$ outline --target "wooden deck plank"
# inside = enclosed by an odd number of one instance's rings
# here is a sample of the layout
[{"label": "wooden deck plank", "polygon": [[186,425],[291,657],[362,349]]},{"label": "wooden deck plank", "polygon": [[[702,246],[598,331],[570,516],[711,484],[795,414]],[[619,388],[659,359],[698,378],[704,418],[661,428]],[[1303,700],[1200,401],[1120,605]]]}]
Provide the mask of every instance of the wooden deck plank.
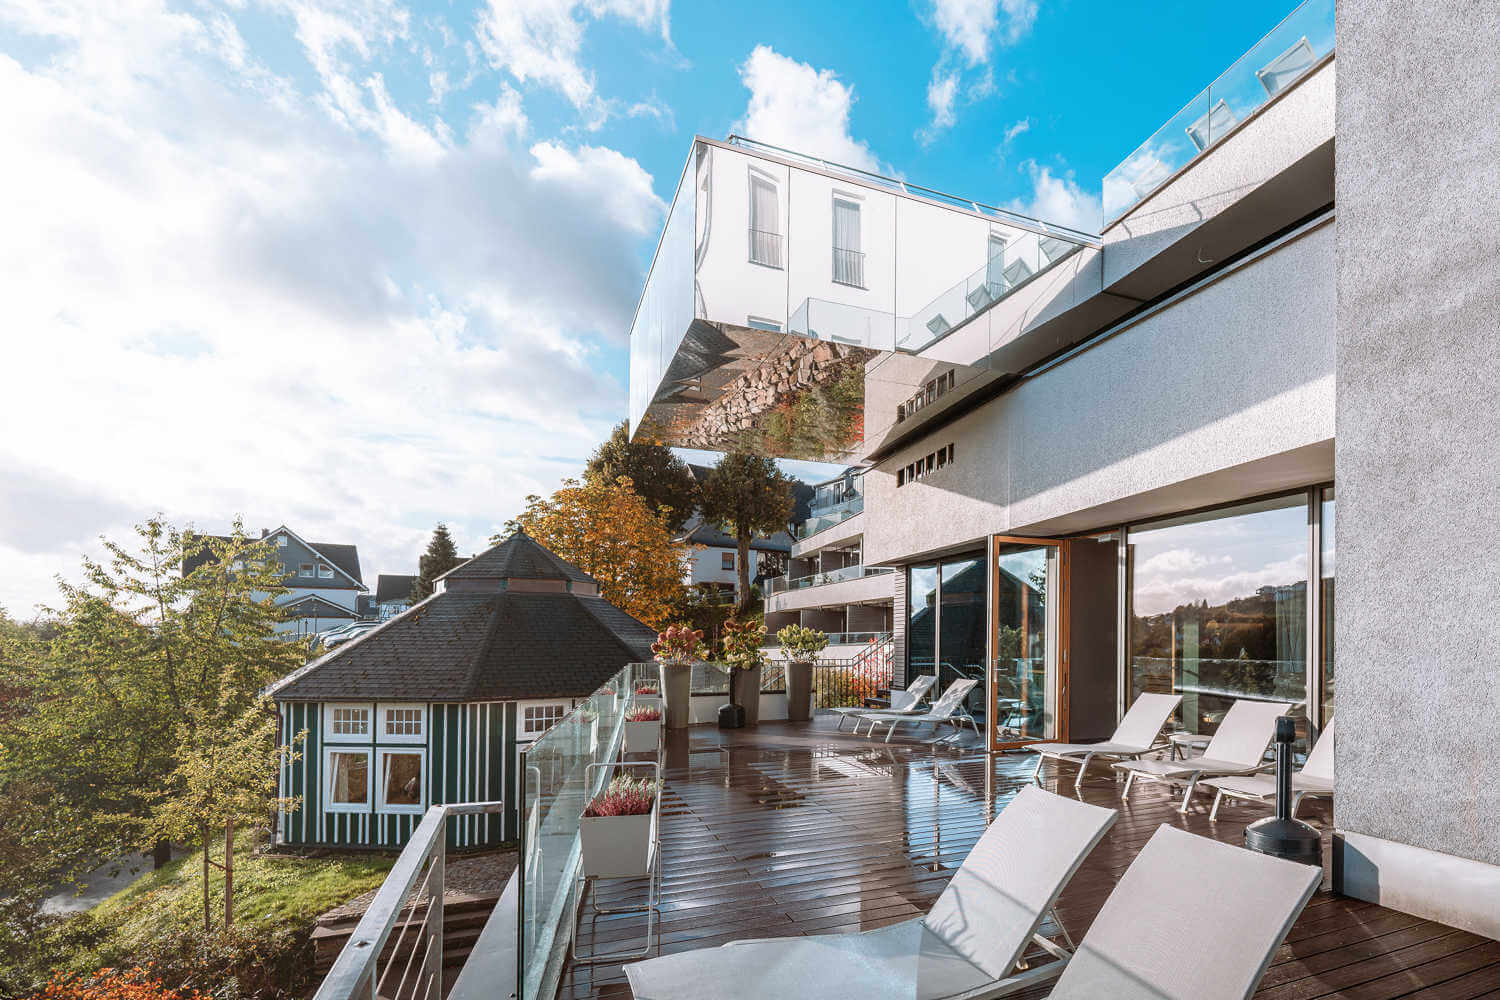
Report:
[{"label": "wooden deck plank", "polygon": [[[974,746],[938,747],[916,742],[875,743],[837,731],[822,717],[811,724],[764,724],[757,730],[726,732],[699,726],[669,742],[662,819],[663,876],[660,951],[668,953],[746,938],[868,930],[925,913],[997,811],[1030,781],[1036,758],[1022,754],[988,756]],[[1274,957],[1256,997],[1260,1000],[1500,999],[1500,943],[1366,902],[1333,896],[1326,879]],[[1231,843],[1241,843],[1245,826],[1266,810],[1237,803],[1224,807],[1217,822],[1208,821],[1209,795],[1200,793],[1188,815],[1177,812],[1179,798],[1162,785],[1137,786],[1126,803],[1112,771],[1095,766],[1078,794],[1086,801],[1121,809],[1119,820],[1064,890],[1056,910],[1075,940],[1083,935],[1119,878],[1161,823]],[[608,916],[580,923],[579,952],[630,947],[639,941],[645,923],[640,916]],[[630,997],[620,966],[568,967],[558,997]],[[644,900],[644,883],[616,883],[598,889],[607,905]],[[1046,766],[1041,773],[1046,787],[1071,796],[1075,771]],[[1303,817],[1323,829],[1326,867],[1332,810],[1320,801]],[[1042,998],[1045,987],[1020,996]]]}]

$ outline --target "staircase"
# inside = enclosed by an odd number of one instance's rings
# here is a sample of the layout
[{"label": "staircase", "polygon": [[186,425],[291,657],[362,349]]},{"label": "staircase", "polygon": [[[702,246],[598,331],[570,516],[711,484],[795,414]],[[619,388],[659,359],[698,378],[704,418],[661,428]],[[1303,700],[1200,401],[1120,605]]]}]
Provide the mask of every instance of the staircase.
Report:
[{"label": "staircase", "polygon": [[[469,956],[500,896],[499,892],[474,895],[449,894],[445,900],[443,919],[443,960],[445,991]],[[320,920],[312,933],[314,952],[314,971],[320,978],[326,975],[359,922],[359,915],[354,915],[327,921]],[[403,963],[421,937],[415,933],[422,920],[426,907],[418,905],[394,925],[383,958],[398,954]],[[391,979],[399,979],[399,965]],[[403,941],[402,929],[410,928]],[[401,942],[397,953],[396,941]]]}]

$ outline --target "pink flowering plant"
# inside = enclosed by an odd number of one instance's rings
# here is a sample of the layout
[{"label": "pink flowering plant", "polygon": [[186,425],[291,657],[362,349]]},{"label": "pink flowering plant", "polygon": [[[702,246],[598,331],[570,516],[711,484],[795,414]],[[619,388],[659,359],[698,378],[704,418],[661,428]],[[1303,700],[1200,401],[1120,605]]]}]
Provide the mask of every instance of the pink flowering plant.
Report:
[{"label": "pink flowering plant", "polygon": [[585,817],[607,817],[645,815],[651,812],[657,798],[657,783],[648,779],[637,779],[622,775],[613,779],[601,794],[590,803],[584,812]]},{"label": "pink flowering plant", "polygon": [[655,682],[643,682],[638,684],[635,690],[635,694],[647,696],[655,696],[659,695],[659,685]]},{"label": "pink flowering plant", "polygon": [[625,715],[625,722],[649,722],[658,721],[662,718],[660,710],[652,707],[640,707],[632,710]]},{"label": "pink flowering plant", "polygon": [[702,630],[696,630],[686,623],[678,623],[669,626],[665,631],[659,633],[657,641],[652,644],[651,649],[657,662],[669,664],[687,664],[703,658],[704,653],[703,636]]},{"label": "pink flowering plant", "polygon": [[763,622],[754,620],[739,622],[731,620],[724,623],[722,637],[723,659],[732,669],[751,670],[763,665],[764,660],[762,648],[768,630]]}]

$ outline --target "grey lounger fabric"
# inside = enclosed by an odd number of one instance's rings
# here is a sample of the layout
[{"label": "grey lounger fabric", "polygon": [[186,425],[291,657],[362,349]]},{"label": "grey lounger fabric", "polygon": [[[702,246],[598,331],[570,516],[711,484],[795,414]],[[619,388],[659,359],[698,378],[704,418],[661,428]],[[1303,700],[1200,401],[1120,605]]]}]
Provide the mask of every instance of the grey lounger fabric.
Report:
[{"label": "grey lounger fabric", "polygon": [[[999,996],[1056,976],[1062,962],[1050,963],[1013,976],[1015,962],[1032,940],[1060,891],[1114,821],[1117,813],[1027,786],[992,822],[927,916],[871,932],[746,941],[661,957],[624,966],[636,1000],[733,1000],[783,996],[862,1000]],[[1068,954],[1048,941],[1054,953]]]},{"label": "grey lounger fabric", "polygon": [[1128,795],[1132,782],[1138,778],[1150,781],[1180,781],[1187,784],[1180,810],[1185,813],[1200,778],[1252,773],[1262,767],[1264,754],[1274,735],[1275,719],[1290,710],[1291,703],[1250,701],[1241,699],[1231,706],[1202,756],[1180,760],[1128,760],[1115,763],[1114,767],[1126,772],[1128,777],[1123,794]]},{"label": "grey lounger fabric", "polygon": [[[1294,817],[1302,799],[1306,797],[1332,797],[1334,789],[1334,720],[1330,719],[1308,756],[1302,769],[1294,773],[1292,779],[1293,800],[1291,813]],[[1206,779],[1201,784],[1218,790],[1209,818],[1215,819],[1222,800],[1226,795],[1235,798],[1258,800],[1275,799],[1276,783],[1273,776],[1262,774],[1254,774]]]},{"label": "grey lounger fabric", "polygon": [[1106,902],[1049,996],[1051,1000],[1242,1000],[1251,996],[1279,945],[1321,881],[1322,869],[1269,857],[1162,825],[1131,865]]},{"label": "grey lounger fabric", "polygon": [[1080,788],[1088,764],[1096,755],[1113,759],[1138,757],[1152,748],[1166,723],[1181,701],[1181,695],[1145,693],[1139,695],[1108,741],[1092,744],[1040,744],[1030,748],[1040,754],[1033,779],[1040,782],[1040,769],[1045,759],[1067,760],[1080,764],[1075,781],[1075,789]]},{"label": "grey lounger fabric", "polygon": [[919,704],[936,682],[936,675],[924,675],[917,676],[905,691],[892,692],[890,708],[885,710],[860,707],[838,707],[831,710],[841,716],[837,727],[842,729],[845,719],[852,716],[856,718],[855,730],[858,730],[858,717],[877,711],[897,711],[910,714],[919,714],[923,711]]},{"label": "grey lounger fabric", "polygon": [[872,736],[880,725],[889,727],[885,738],[888,743],[895,732],[896,726],[902,723],[926,723],[935,725],[951,720],[966,720],[978,733],[978,728],[972,717],[962,707],[963,700],[979,682],[973,679],[954,680],[932,705],[929,711],[916,713],[872,711],[861,716],[862,720],[870,722],[870,728],[865,735]]}]

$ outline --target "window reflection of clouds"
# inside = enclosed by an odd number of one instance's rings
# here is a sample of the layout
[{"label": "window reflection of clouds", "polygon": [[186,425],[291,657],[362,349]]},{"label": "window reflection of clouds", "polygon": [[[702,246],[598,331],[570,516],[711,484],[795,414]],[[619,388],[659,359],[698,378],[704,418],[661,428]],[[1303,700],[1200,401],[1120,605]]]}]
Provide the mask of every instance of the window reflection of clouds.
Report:
[{"label": "window reflection of clouds", "polygon": [[1307,578],[1306,507],[1300,497],[1289,500],[1290,506],[1241,514],[1231,511],[1221,512],[1217,519],[1130,531],[1130,539],[1134,549],[1134,605],[1136,614],[1160,614],[1190,602],[1207,601],[1211,605],[1254,594],[1260,587],[1292,585]]}]

